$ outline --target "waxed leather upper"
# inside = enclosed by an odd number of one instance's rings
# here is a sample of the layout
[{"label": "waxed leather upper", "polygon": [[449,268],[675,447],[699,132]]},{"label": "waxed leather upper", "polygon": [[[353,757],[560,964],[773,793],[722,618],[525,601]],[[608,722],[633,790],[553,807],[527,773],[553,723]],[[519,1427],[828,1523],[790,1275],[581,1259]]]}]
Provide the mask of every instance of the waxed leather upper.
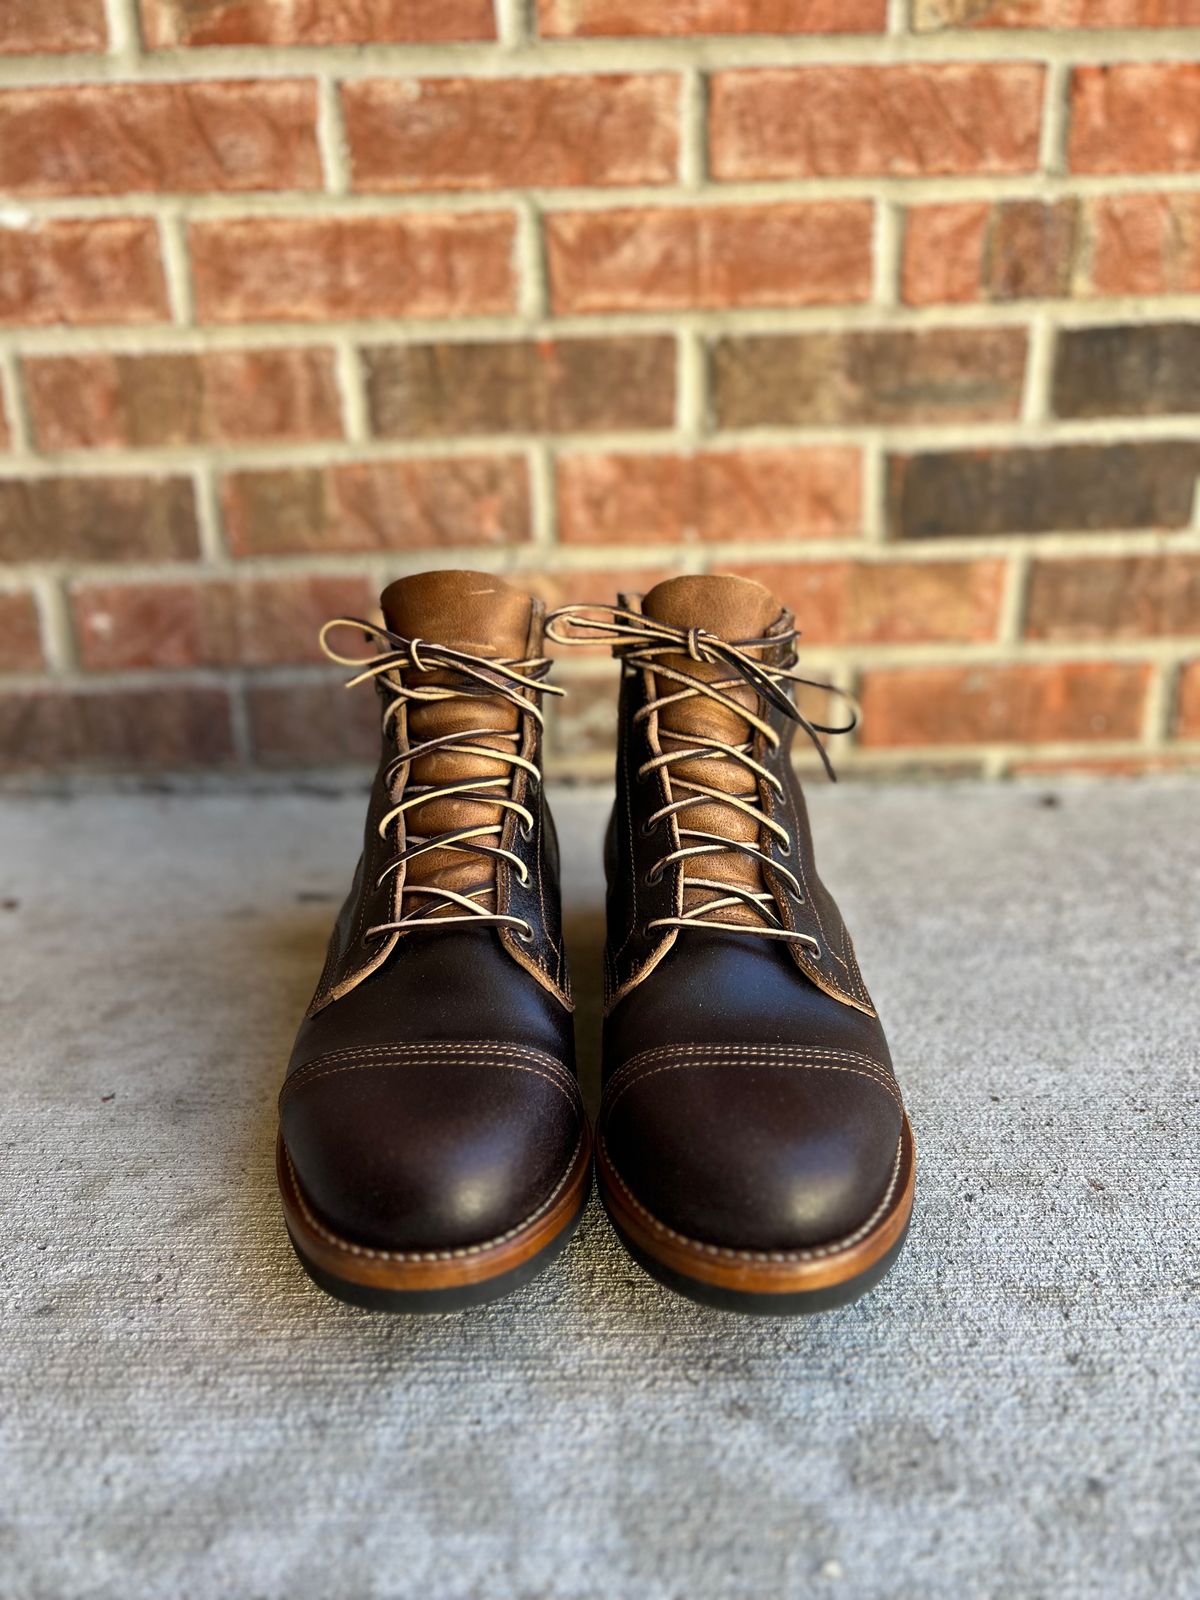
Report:
[{"label": "waxed leather upper", "polygon": [[[607,1011],[604,1034],[604,1091],[597,1131],[609,1161],[636,1201],[661,1223],[692,1240],[749,1252],[799,1251],[845,1239],[867,1221],[888,1190],[897,1162],[904,1113],[886,1039],[865,986],[838,907],[818,876],[803,797],[789,756],[792,726],[784,714],[757,707],[783,739],[776,757],[759,742],[755,752],[785,785],[782,802],[760,781],[760,804],[789,831],[787,851],[764,836],[761,846],[798,876],[807,891],[799,904],[781,879],[762,871],[785,925],[812,932],[820,941],[820,956],[799,958],[787,942],[695,925],[668,936],[647,926],[680,902],[679,866],[655,878],[654,865],[672,845],[647,819],[670,795],[659,773],[639,780],[638,769],[655,748],[653,722],[635,715],[656,689],[649,673],[625,669],[621,689],[615,806],[606,846],[608,884]],[[702,604],[707,587],[743,580],[689,579],[697,627],[713,627]],[[721,596],[736,609],[743,596]]]},{"label": "waxed leather upper", "polygon": [[[399,902],[373,885],[389,844],[379,840],[377,823],[404,785],[386,778],[405,731],[385,733],[366,823],[366,850],[339,918],[314,1000],[300,1026],[280,1099],[281,1136],[298,1183],[319,1220],[339,1237],[373,1248],[399,1252],[438,1252],[487,1243],[515,1230],[547,1200],[573,1163],[585,1124],[574,1068],[574,1040],[562,936],[556,839],[540,785],[521,774],[520,797],[534,818],[532,828],[506,824],[503,844],[523,861],[530,880],[524,889],[507,863],[495,865],[497,904],[528,920],[533,936],[514,945],[494,925],[452,926],[403,932],[390,941],[384,959],[364,959],[364,931],[387,918]],[[439,593],[452,616],[461,610],[459,590],[463,583],[499,585],[485,574],[422,574],[422,598],[433,619],[425,637],[436,638]],[[521,750],[540,770],[541,734],[529,718]],[[527,644],[534,656],[540,649],[540,615],[533,607]],[[444,825],[457,825],[452,803],[439,801],[448,813]]]}]

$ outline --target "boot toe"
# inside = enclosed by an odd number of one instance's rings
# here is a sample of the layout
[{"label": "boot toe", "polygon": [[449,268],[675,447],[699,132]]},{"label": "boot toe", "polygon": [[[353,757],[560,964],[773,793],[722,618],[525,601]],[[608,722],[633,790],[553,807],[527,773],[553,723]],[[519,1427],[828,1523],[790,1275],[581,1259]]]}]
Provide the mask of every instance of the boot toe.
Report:
[{"label": "boot toe", "polygon": [[281,1138],[299,1190],[317,1223],[339,1238],[369,1249],[401,1253],[450,1253],[492,1243],[530,1222],[553,1200],[572,1167],[585,1124],[578,1089],[569,1071],[548,1057],[501,1046],[429,1046],[350,1052],[354,1060],[331,1058],[306,1064],[286,1081],[280,1103]]},{"label": "boot toe", "polygon": [[634,1202],[656,1222],[693,1241],[738,1251],[787,1252],[844,1242],[867,1224],[886,1200],[897,1171],[904,1116],[896,1087],[887,1070],[867,1062],[826,1060],[822,1053],[680,1047],[679,1052],[628,1063],[613,1079],[601,1111],[600,1128],[605,1157]]}]

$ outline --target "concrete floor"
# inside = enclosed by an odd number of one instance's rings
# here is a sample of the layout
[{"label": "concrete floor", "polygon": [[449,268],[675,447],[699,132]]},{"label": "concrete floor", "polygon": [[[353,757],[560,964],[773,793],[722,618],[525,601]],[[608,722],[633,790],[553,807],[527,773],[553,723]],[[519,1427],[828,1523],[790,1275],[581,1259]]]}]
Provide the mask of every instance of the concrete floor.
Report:
[{"label": "concrete floor", "polygon": [[[430,1600],[704,1600],[718,1596],[840,1596],[881,1600],[1163,1600],[1200,1595],[1199,1340],[1197,1317],[1200,787],[1150,781],[1109,787],[819,789],[812,798],[821,862],[844,906],[888,1028],[918,1137],[918,1203],[907,1254],[879,1291],[855,1307],[803,1322],[744,1321],[672,1298],[627,1261],[595,1208],[563,1261],[518,1297],[472,1314],[400,1321],[349,1309],[320,1295],[295,1265],[279,1217],[272,1171],[273,1099],[356,850],[362,800],[313,796],[96,796],[2,802],[1,930],[5,986],[0,1343],[0,1595],[5,1600],[426,1597]],[[601,797],[561,795],[586,1079],[595,1102]]]}]

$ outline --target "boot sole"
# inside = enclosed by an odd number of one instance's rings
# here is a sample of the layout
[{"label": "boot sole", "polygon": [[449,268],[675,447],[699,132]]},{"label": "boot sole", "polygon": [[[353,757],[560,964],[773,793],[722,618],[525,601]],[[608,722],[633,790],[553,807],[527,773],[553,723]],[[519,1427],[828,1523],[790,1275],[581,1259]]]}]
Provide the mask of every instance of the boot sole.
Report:
[{"label": "boot sole", "polygon": [[393,1252],[368,1248],[334,1234],[316,1219],[300,1188],[281,1136],[277,1142],[277,1175],[288,1234],[299,1261],[311,1279],[327,1293],[355,1306],[400,1313],[443,1312],[470,1308],[497,1299],[523,1286],[550,1264],[564,1249],[582,1216],[591,1188],[591,1140],[585,1125],[574,1159],[552,1200],[532,1220],[499,1239],[464,1249],[439,1252]]},{"label": "boot sole", "polygon": [[598,1191],[607,1213],[630,1256],[659,1283],[701,1304],[757,1315],[797,1315],[833,1309],[854,1301],[874,1287],[894,1264],[904,1244],[912,1213],[915,1179],[915,1147],[911,1127],[906,1116],[898,1149],[896,1169],[884,1204],[868,1226],[845,1239],[812,1250],[774,1253],[725,1249],[684,1237],[651,1215],[634,1198],[609,1161],[602,1136],[597,1139],[596,1165]]}]

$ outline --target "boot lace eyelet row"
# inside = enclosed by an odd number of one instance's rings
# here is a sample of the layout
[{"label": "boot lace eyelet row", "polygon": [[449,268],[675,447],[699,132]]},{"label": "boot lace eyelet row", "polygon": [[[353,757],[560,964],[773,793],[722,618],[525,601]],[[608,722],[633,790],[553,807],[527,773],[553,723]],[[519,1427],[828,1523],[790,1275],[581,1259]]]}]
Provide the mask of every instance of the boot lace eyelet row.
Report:
[{"label": "boot lace eyelet row", "polygon": [[[648,670],[675,688],[650,700],[634,716],[644,722],[669,705],[695,697],[704,697],[746,722],[749,737],[740,743],[668,730],[680,747],[657,755],[637,769],[636,782],[643,783],[660,770],[667,776],[668,803],[642,822],[640,832],[646,838],[672,817],[681,844],[657,860],[643,875],[647,887],[658,885],[669,867],[679,863],[683,890],[710,891],[709,896],[676,915],[652,918],[646,930],[704,927],[802,944],[814,962],[823,960],[824,949],[813,936],[784,926],[770,890],[757,890],[732,882],[690,874],[690,862],[729,851],[749,856],[777,878],[794,904],[805,904],[804,890],[793,872],[769,852],[772,839],[781,858],[792,857],[792,835],[762,807],[759,783],[782,799],[785,785],[766,765],[778,761],[783,741],[757,705],[753,711],[728,692],[748,684],[762,700],[800,726],[811,739],[831,780],[836,777],[820,736],[849,733],[858,722],[851,697],[836,686],[805,677],[795,670],[797,630],[792,628],[763,637],[729,643],[699,628],[680,629],[619,605],[566,605],[547,617],[546,637],[563,646],[610,642],[615,656],[631,669]],[[680,825],[679,819],[692,807],[721,804],[758,824],[760,832],[757,844]],[[734,761],[756,785],[749,794],[739,794],[672,776],[671,767],[708,760]],[[850,702],[852,716],[843,727],[813,722],[799,711],[789,691],[797,684],[819,689]],[[730,675],[710,680],[672,663],[680,659],[727,668]],[[735,906],[749,907],[758,920],[734,922],[718,914]],[[757,740],[762,739],[762,761],[754,755]],[[677,787],[682,797],[669,798]]]},{"label": "boot lace eyelet row", "polygon": [[[408,744],[400,735],[400,713],[407,704],[499,698],[543,727],[540,696],[564,692],[543,680],[551,665],[548,657],[491,659],[421,639],[408,639],[360,618],[331,619],[320,631],[320,646],[329,660],[355,669],[347,688],[371,681],[381,690],[383,734],[397,752],[384,770],[383,781],[389,791],[405,769],[434,752],[504,763],[508,774],[414,786],[382,816],[377,828],[382,839],[393,831],[403,836],[403,847],[380,870],[375,885],[377,891],[396,873],[402,874],[398,900],[421,900],[414,910],[366,929],[361,940],[367,946],[390,935],[453,925],[509,927],[523,944],[533,944],[536,933],[527,919],[492,908],[487,902],[497,893],[493,880],[465,894],[445,886],[409,883],[406,865],[429,851],[448,850],[513,869],[523,887],[531,881],[523,858],[501,844],[503,821],[421,835],[411,828],[421,809],[442,800],[479,804],[517,816],[519,833],[526,842],[534,836],[535,816],[513,793],[517,773],[524,772],[529,788],[539,788],[542,774],[520,751],[523,730],[499,731],[485,725]],[[346,627],[380,646],[372,655],[345,655],[330,642],[333,632]],[[434,684],[420,679],[434,673],[451,675],[453,682]],[[474,742],[483,739],[508,742],[512,749]]]}]

